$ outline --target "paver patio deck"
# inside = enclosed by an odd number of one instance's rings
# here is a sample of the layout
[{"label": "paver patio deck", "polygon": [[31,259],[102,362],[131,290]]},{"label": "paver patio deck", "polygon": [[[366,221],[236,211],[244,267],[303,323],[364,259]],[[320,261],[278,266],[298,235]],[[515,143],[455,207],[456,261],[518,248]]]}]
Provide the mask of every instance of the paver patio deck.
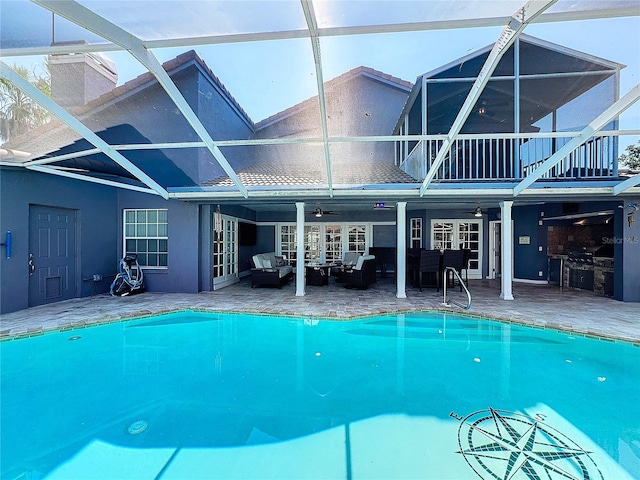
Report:
[{"label": "paver patio deck", "polygon": [[[407,299],[399,299],[392,279],[386,278],[366,290],[351,290],[331,281],[329,285],[319,287],[307,286],[305,296],[295,297],[295,281],[281,288],[250,288],[250,282],[244,279],[238,283],[218,291],[195,294],[171,293],[147,293],[125,297],[112,297],[107,294],[44,305],[2,315],[0,322],[0,338],[4,339],[39,334],[46,331],[71,328],[179,310],[220,311],[236,311],[277,315],[326,317],[342,320],[378,314],[435,309],[483,316],[546,328],[566,330],[582,334],[629,341],[640,346],[640,303],[620,302],[584,291],[541,285],[514,283],[514,301],[500,300],[500,282],[487,280],[471,280],[469,288],[473,296],[472,307],[468,312],[456,307],[449,308],[442,305],[442,291],[436,292],[434,288],[420,290],[407,286]],[[449,288],[451,296],[466,304],[466,296],[456,288]]]}]

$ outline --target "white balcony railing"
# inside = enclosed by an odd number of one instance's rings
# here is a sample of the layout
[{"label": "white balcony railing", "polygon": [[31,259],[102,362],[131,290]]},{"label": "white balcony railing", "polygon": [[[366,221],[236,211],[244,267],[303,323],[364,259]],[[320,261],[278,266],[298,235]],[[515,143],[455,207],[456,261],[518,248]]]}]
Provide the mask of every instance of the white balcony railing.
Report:
[{"label": "white balcony railing", "polygon": [[[454,181],[458,182],[479,181],[518,181],[528,176],[555,152],[568,142],[575,133],[549,133],[547,134],[515,134],[461,135],[452,143],[443,162],[438,169],[434,181]],[[541,179],[554,180],[595,179],[617,177],[618,137],[609,133],[593,137],[572,152],[543,175]],[[414,145],[409,154],[400,163],[400,168],[417,179],[424,179],[445,139],[443,135],[425,136],[419,141],[413,141]]]}]

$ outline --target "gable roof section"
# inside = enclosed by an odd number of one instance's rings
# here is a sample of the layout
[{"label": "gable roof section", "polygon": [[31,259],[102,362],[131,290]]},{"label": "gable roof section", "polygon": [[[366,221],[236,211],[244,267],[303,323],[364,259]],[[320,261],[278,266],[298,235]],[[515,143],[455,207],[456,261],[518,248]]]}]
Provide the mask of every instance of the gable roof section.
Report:
[{"label": "gable roof section", "polygon": [[[548,50],[577,58],[590,62],[600,64],[605,69],[613,69],[622,68],[626,65],[624,65],[589,54],[563,46],[532,36],[522,33],[519,37],[519,41],[541,47]],[[493,44],[490,44],[469,54],[455,60],[418,76],[418,80],[423,77],[432,78],[443,72],[463,63],[487,53],[492,49]],[[416,81],[417,86],[420,82]]]},{"label": "gable roof section", "polygon": [[[27,156],[15,157],[9,160],[17,164],[40,158],[76,142],[79,138],[78,134],[57,118],[53,118],[50,122],[22,135],[10,140],[1,146],[6,150],[14,150],[33,154]],[[78,119],[88,118],[92,115],[114,104],[125,100],[132,95],[151,86],[157,85],[157,80],[151,72],[146,72],[105,93],[82,106],[68,110]],[[222,95],[232,107],[243,119],[251,129],[254,129],[254,123],[246,112],[219,79],[193,49],[163,63],[164,70],[173,75],[193,64],[197,65],[214,87],[219,90]]]},{"label": "gable roof section", "polygon": [[[487,54],[491,51],[493,44],[490,44],[469,54],[459,58],[437,68],[424,73],[418,76],[410,94],[400,115],[393,130],[394,134],[397,134],[405,116],[415,103],[422,89],[422,78],[431,79],[457,66],[465,63],[480,56]],[[572,56],[581,60],[602,65],[603,69],[613,71],[624,68],[625,65],[582,52],[522,33],[519,37],[519,41],[550,50],[560,54]]]},{"label": "gable roof section", "polygon": [[[325,82],[325,94],[330,96],[331,90],[359,76],[363,76],[405,92],[409,93],[413,87],[412,83],[366,66],[359,66],[335,78]],[[256,131],[260,130],[298,113],[308,108],[316,107],[318,96],[316,95],[308,99],[260,121],[255,124]]]}]

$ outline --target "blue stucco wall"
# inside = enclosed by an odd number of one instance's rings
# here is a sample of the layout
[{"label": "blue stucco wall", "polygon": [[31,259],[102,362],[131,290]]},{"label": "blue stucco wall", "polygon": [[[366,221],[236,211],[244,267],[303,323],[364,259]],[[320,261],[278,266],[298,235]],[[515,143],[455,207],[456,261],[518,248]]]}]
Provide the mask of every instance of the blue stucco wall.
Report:
[{"label": "blue stucco wall", "polygon": [[[373,78],[367,74],[348,74],[326,83],[326,104],[329,136],[358,136],[391,134],[408,96],[408,91]],[[256,138],[280,138],[300,135],[302,131],[305,137],[320,137],[322,133],[320,119],[319,104],[315,98],[297,106],[269,121],[257,123]],[[394,162],[394,147],[392,142],[360,142],[355,144],[337,143],[331,145],[331,162]],[[321,145],[314,149],[292,145],[275,145],[260,149],[258,154],[261,161],[293,161],[307,161],[313,164],[323,161],[323,151]]]},{"label": "blue stucco wall", "polygon": [[[640,302],[640,210],[633,212],[633,220],[631,225],[629,224],[628,213],[635,211],[628,205],[633,204],[640,205],[640,198],[633,198],[625,201],[622,211],[621,219],[622,227],[622,236],[620,240],[615,243],[617,247],[621,246],[623,254],[622,291],[622,300],[629,302]],[[617,256],[615,260],[617,266]],[[618,278],[614,279],[617,283]]]},{"label": "blue stucco wall", "polygon": [[257,241],[253,251],[256,253],[263,253],[275,251],[275,225],[257,225]]},{"label": "blue stucco wall", "polygon": [[[214,140],[240,140],[253,138],[253,127],[243,112],[239,111],[235,105],[230,101],[226,93],[221,91],[220,87],[199,67],[197,97],[191,105],[195,105],[194,109],[205,127]],[[201,183],[226,174],[208,149],[202,148],[198,150],[198,177]],[[255,149],[251,147],[240,146],[221,148],[222,153],[234,169],[238,170],[256,162]]]},{"label": "blue stucco wall", "polygon": [[[81,114],[80,118],[109,143],[116,144],[136,143],[191,142],[201,140],[163,89],[154,79],[147,84],[143,84],[138,88],[131,88],[118,96],[115,101],[107,102],[100,108],[87,110],[88,114]],[[249,120],[233,106],[226,96],[211,80],[196,61],[191,60],[169,74],[188,103],[204,124],[214,139],[250,139],[253,131]],[[122,154],[145,171],[162,186],[194,186],[226,173],[207,148],[195,149],[166,149],[159,151],[123,151]],[[227,160],[237,169],[255,161],[251,150],[246,147],[235,147],[224,150]],[[126,90],[126,85],[118,88]]]},{"label": "blue stucco wall", "polygon": [[373,239],[372,246],[377,247],[396,247],[397,243],[396,225],[377,225],[373,224]]},{"label": "blue stucco wall", "polygon": [[[518,279],[546,281],[548,268],[547,261],[547,243],[546,226],[539,224],[541,219],[541,206],[537,205],[531,206],[519,206],[514,207],[512,212],[514,236],[514,277]],[[528,237],[529,244],[520,243],[521,237]]]},{"label": "blue stucco wall", "polygon": [[195,293],[199,291],[200,267],[200,238],[199,231],[200,217],[198,204],[171,200],[165,200],[160,197],[121,189],[118,194],[117,202],[118,222],[118,255],[122,257],[123,249],[123,210],[138,208],[163,208],[168,210],[168,267],[164,269],[145,269],[145,285],[148,291]]},{"label": "blue stucco wall", "polygon": [[[6,230],[10,230],[12,234],[12,255],[9,260],[3,247],[0,257],[0,312],[5,313],[29,307],[29,277],[27,265],[29,252],[29,204],[35,204],[76,210],[77,234],[77,296],[85,297],[97,293],[108,292],[110,284],[117,270],[118,260],[118,215],[115,207],[117,194],[113,188],[20,169],[2,168],[0,172],[0,238],[4,243]],[[99,282],[84,280],[96,274],[103,275],[103,280]]]}]

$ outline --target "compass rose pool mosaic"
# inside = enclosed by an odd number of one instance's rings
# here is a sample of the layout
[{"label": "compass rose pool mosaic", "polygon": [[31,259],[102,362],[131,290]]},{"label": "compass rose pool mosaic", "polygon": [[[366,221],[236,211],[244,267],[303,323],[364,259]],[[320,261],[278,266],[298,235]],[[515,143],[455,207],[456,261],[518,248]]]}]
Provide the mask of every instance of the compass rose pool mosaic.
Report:
[{"label": "compass rose pool mosaic", "polygon": [[358,479],[383,478],[464,479],[640,479],[640,348],[634,345],[438,312],[397,314],[346,321],[222,313],[179,312],[1,342],[1,479],[301,479],[305,478]]}]

